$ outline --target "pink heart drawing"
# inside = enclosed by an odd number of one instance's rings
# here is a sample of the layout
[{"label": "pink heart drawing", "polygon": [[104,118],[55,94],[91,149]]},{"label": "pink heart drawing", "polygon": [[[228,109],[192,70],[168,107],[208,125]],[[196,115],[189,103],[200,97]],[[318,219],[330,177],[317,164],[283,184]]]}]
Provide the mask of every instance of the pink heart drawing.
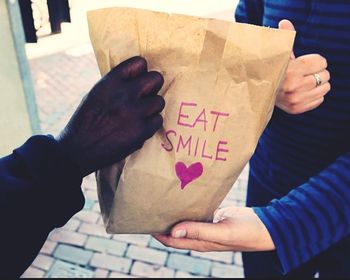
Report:
[{"label": "pink heart drawing", "polygon": [[190,183],[201,176],[203,172],[203,165],[199,162],[193,164],[188,167],[182,162],[177,162],[175,166],[177,177],[180,179],[181,183],[181,188],[182,190]]}]

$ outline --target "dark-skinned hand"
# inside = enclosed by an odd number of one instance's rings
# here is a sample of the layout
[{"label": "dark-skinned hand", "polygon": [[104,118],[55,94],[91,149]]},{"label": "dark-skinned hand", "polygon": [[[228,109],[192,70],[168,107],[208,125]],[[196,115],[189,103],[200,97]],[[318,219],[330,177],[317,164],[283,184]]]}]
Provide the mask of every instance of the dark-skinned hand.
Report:
[{"label": "dark-skinned hand", "polygon": [[163,120],[160,114],[165,105],[164,99],[157,94],[164,82],[162,75],[157,72],[148,72],[146,60],[140,57],[134,57],[125,61],[117,66],[98,82],[84,98],[67,125],[57,138],[57,140],[79,168],[82,177],[111,164],[118,162],[142,147],[143,143],[152,136],[162,125]]}]

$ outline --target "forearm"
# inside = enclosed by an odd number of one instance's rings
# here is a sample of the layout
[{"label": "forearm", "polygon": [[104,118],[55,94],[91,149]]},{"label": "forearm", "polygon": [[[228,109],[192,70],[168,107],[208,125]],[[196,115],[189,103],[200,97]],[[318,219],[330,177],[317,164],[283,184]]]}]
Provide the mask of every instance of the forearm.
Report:
[{"label": "forearm", "polygon": [[346,155],[341,157],[334,163],[318,175],[312,178],[306,183],[290,192],[288,195],[278,200],[274,200],[266,207],[254,208],[256,213],[268,229],[276,248],[282,267],[283,272],[286,273],[306,262],[350,234],[350,156]]},{"label": "forearm", "polygon": [[52,137],[38,136],[30,139],[21,147],[15,150],[13,154],[0,160],[0,203],[1,207],[0,216],[3,226],[0,233],[1,253],[0,275],[9,276],[19,276],[33,260],[45,241],[49,232],[53,229],[64,225],[69,219],[73,215],[83,207],[84,199],[80,187],[82,179],[74,165],[70,161],[58,144]]},{"label": "forearm", "polygon": [[141,148],[144,142],[151,137],[162,127],[163,119],[160,113],[165,105],[164,98],[157,94],[163,85],[164,79],[160,73],[155,71],[148,71],[147,61],[140,57],[133,57],[117,65],[99,81],[84,98],[68,123],[56,140],[51,137],[41,136],[33,137],[11,155],[0,160],[0,218],[4,226],[0,233],[0,276],[20,276],[36,255],[51,230],[64,224],[77,212],[83,208],[84,198],[80,187],[83,177],[97,170],[119,161]]}]

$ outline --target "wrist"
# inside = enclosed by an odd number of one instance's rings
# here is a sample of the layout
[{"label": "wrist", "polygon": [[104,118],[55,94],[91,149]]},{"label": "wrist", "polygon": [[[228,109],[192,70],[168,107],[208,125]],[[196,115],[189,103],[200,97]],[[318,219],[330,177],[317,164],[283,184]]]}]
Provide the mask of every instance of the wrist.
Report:
[{"label": "wrist", "polygon": [[268,230],[265,225],[259,217],[255,212],[253,208],[252,210],[253,210],[254,219],[256,220],[256,226],[258,234],[257,235],[257,239],[256,241],[258,245],[258,248],[256,248],[260,251],[268,251],[275,250],[275,246],[270,234]]},{"label": "wrist", "polygon": [[[27,171],[38,186],[46,188],[47,186],[52,184],[53,178],[55,178],[54,183],[66,185],[74,184],[80,186],[82,178],[78,167],[70,158],[65,151],[54,137],[50,135],[37,135],[30,138],[20,147],[14,150],[14,155],[20,158],[20,159],[28,170]],[[64,173],[64,176],[60,175]]]},{"label": "wrist", "polygon": [[71,162],[71,164],[75,166],[76,167],[75,169],[80,177],[83,178],[89,174],[89,173],[86,169],[82,163],[81,158],[81,156],[79,156],[79,146],[73,138],[68,136],[65,132],[64,130],[59,136],[55,138],[56,141],[61,151],[67,160]]},{"label": "wrist", "polygon": [[260,251],[267,251],[276,250],[275,245],[270,233],[265,223],[264,219],[261,219],[260,213],[262,213],[264,207],[254,207],[252,208],[251,208],[253,212],[254,218],[256,221],[256,229],[258,233],[257,236],[256,244],[258,244],[258,246],[257,250]]}]

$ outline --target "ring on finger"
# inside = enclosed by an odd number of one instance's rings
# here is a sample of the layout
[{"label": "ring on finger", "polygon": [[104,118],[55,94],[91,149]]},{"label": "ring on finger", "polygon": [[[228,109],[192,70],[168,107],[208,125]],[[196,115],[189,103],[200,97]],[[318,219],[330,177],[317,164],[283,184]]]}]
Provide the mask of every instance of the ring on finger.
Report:
[{"label": "ring on finger", "polygon": [[322,80],[320,74],[316,73],[312,75],[314,76],[316,83],[316,87],[320,86],[322,84]]}]

